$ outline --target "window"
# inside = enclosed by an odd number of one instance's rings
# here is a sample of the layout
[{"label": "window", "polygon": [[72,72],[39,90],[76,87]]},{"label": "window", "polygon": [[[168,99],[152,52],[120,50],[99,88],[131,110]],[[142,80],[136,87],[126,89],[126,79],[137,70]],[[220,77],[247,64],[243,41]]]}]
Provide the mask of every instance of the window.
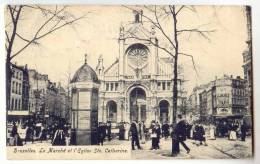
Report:
[{"label": "window", "polygon": [[15,82],[13,80],[12,85],[12,93],[16,92],[15,91]]},{"label": "window", "polygon": [[16,111],[17,107],[17,100],[15,100],[15,104],[14,108]]},{"label": "window", "polygon": [[114,89],[114,83],[110,83],[110,90],[113,91]]},{"label": "window", "polygon": [[161,88],[161,82],[158,82],[157,86],[158,88],[156,89],[160,90]]},{"label": "window", "polygon": [[109,83],[106,83],[106,91],[110,90],[109,89]]},{"label": "window", "polygon": [[20,100],[18,100],[18,105],[17,109],[20,110]]},{"label": "window", "polygon": [[167,83],[167,90],[171,90],[170,85],[172,83],[168,82]]},{"label": "window", "polygon": [[165,90],[166,88],[165,82],[162,82],[162,90]]},{"label": "window", "polygon": [[14,99],[12,97],[11,104],[11,108],[9,109],[13,110],[14,108]]},{"label": "window", "polygon": [[119,90],[118,89],[118,83],[115,83],[115,91]]},{"label": "window", "polygon": [[18,83],[16,81],[15,87],[16,85],[15,89],[15,93],[18,94]]},{"label": "window", "polygon": [[21,94],[21,84],[19,84],[19,94]]}]

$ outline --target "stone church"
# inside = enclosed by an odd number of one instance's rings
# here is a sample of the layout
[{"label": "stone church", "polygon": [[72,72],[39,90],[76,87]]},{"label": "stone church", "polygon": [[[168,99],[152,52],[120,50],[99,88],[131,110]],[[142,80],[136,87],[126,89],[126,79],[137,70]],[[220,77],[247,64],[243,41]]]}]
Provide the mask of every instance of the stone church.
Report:
[{"label": "stone church", "polygon": [[[142,15],[139,13],[134,13],[134,21],[130,24],[120,27],[118,40],[119,52],[116,60],[108,68],[104,68],[102,55],[99,58],[95,70],[91,68],[85,63],[75,74],[72,80],[72,84],[85,78],[89,79],[98,84],[98,122],[104,122],[110,121],[114,124],[119,122],[144,121],[147,125],[153,120],[161,122],[172,122],[172,103],[173,73],[173,59],[170,57],[159,57],[157,44],[159,42],[156,36],[156,32],[153,28],[149,32],[144,26],[142,20]],[[178,107],[179,109],[183,104],[185,99],[182,95],[182,92],[179,92]],[[182,80],[179,80],[179,84],[178,89],[181,89]]]}]

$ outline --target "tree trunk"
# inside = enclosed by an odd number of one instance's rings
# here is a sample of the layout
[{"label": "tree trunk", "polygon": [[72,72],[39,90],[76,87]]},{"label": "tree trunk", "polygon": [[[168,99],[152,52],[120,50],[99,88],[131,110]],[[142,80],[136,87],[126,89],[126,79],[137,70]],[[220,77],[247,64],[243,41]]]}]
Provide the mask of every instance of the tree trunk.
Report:
[{"label": "tree trunk", "polygon": [[11,90],[11,79],[12,75],[11,68],[11,63],[9,58],[7,58],[6,63],[6,107],[7,113],[9,109],[10,111],[10,106]]},{"label": "tree trunk", "polygon": [[174,31],[174,35],[175,49],[174,64],[173,69],[174,67],[173,74],[173,124],[177,123],[176,122],[177,108],[178,91],[178,51],[179,47],[178,46],[177,29],[177,19],[175,13],[175,8],[173,5],[173,15]]}]

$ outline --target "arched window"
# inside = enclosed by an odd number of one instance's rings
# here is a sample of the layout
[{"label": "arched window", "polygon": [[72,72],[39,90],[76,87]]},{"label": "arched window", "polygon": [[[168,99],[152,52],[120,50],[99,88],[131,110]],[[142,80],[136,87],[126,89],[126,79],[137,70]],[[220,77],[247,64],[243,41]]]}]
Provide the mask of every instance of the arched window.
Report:
[{"label": "arched window", "polygon": [[163,101],[160,101],[159,105],[160,111],[160,122],[163,123],[167,121],[168,121],[169,109],[169,102],[165,100],[161,100]]},{"label": "arched window", "polygon": [[107,120],[112,122],[116,122],[117,120],[117,105],[115,101],[112,100],[108,102],[107,105],[107,115],[108,113],[107,117]]}]

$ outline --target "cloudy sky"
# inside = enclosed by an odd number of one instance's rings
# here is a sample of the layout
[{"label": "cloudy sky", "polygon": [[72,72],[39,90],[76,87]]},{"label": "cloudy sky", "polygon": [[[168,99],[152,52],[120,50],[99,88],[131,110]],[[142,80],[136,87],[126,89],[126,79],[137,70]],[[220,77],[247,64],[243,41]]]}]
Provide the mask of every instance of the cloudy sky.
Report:
[{"label": "cloudy sky", "polygon": [[[68,10],[76,16],[84,15],[89,12],[87,18],[79,21],[72,27],[68,26],[44,38],[40,41],[40,45],[30,47],[14,59],[19,65],[28,64],[29,68],[33,68],[44,74],[48,74],[51,81],[66,83],[68,73],[73,74],[84,63],[84,53],[88,54],[88,64],[95,69],[99,55],[103,54],[105,69],[118,58],[118,44],[117,40],[119,33],[119,28],[121,24],[125,25],[133,21],[133,13],[127,8],[120,6],[70,6]],[[185,77],[188,81],[187,84],[188,90],[198,84],[202,84],[208,82],[218,76],[225,74],[243,77],[242,62],[242,54],[246,47],[246,43],[247,35],[245,14],[242,7],[236,6],[196,6],[196,13],[186,10],[181,13],[178,21],[180,29],[199,27],[204,30],[215,30],[207,36],[210,40],[205,39],[195,34],[180,36],[180,43],[181,51],[193,55],[199,73],[198,77],[193,69],[191,60],[186,57],[180,57],[180,62],[184,67]],[[28,37],[40,24],[42,17],[41,13],[34,13],[30,10],[22,12],[23,20],[20,22],[18,31]],[[172,26],[170,20],[166,20],[163,24],[167,28],[166,31],[170,32]],[[17,50],[22,42],[17,40],[15,45]],[[160,56],[167,56],[167,55],[160,51]],[[159,42],[161,38],[158,34]]]}]

